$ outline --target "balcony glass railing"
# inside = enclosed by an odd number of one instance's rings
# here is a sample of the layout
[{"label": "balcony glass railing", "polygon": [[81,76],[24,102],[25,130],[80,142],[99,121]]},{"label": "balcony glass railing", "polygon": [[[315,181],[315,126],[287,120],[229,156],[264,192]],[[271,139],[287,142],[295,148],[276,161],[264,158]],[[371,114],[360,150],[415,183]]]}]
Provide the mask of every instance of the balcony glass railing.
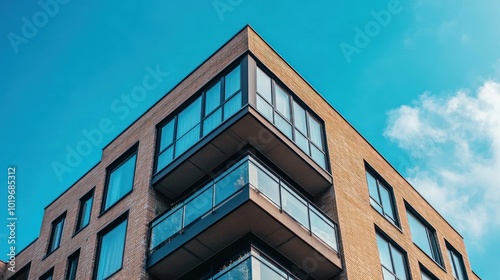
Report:
[{"label": "balcony glass railing", "polygon": [[225,267],[212,277],[206,279],[209,280],[237,280],[256,279],[277,280],[298,279],[289,272],[277,265],[269,261],[265,258],[252,252],[249,252]]},{"label": "balcony glass railing", "polygon": [[246,156],[235,165],[212,180],[208,184],[192,195],[152,222],[151,227],[150,250],[154,250],[160,245],[167,243],[180,233],[198,220],[205,217],[241,191],[249,191],[250,188],[257,191],[268,199],[284,212],[300,224],[313,235],[337,252],[338,252],[338,242],[336,224],[306,199],[293,189],[289,185],[250,156]]}]

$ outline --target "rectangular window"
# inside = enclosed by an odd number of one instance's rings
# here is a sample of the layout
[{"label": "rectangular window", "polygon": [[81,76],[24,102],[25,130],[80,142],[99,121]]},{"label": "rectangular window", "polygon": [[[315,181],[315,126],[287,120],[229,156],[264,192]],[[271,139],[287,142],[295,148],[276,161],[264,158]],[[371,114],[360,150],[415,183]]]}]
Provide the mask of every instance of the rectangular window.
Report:
[{"label": "rectangular window", "polygon": [[400,250],[396,248],[393,244],[377,233],[377,242],[382,268],[383,280],[405,280],[409,279],[407,271],[407,266],[405,254]]},{"label": "rectangular window", "polygon": [[79,210],[75,232],[79,231],[89,224],[90,220],[91,213],[93,201],[93,194],[94,190],[92,190],[81,198],[80,201],[79,206]]},{"label": "rectangular window", "polygon": [[208,89],[202,91],[199,97],[190,103],[181,111],[170,119],[166,124],[162,124],[159,128],[159,140],[156,167],[157,172],[169,165],[174,159],[180,156],[190,148],[202,138],[214,130],[223,122],[235,114],[242,106],[241,77],[241,70],[239,65],[226,75],[209,85]]},{"label": "rectangular window", "polygon": [[366,170],[366,175],[367,183],[369,190],[370,199],[370,203],[377,211],[388,219],[392,223],[397,226],[399,226],[398,220],[396,214],[394,199],[392,189],[388,187],[385,183],[381,182],[380,177],[373,174],[370,171]]},{"label": "rectangular window", "polygon": [[99,241],[94,277],[95,280],[102,280],[106,279],[117,272],[122,268],[125,245],[127,224],[127,215],[124,215],[111,224],[111,229],[109,226],[102,232],[98,234],[98,243]]},{"label": "rectangular window", "polygon": [[103,207],[101,213],[108,209],[112,206],[133,189],[134,177],[136,161],[136,153],[134,153],[121,162],[117,167],[113,168],[108,171],[108,178],[105,190],[105,198],[103,202]]},{"label": "rectangular window", "polygon": [[442,266],[442,261],[438,246],[436,237],[435,230],[429,226],[426,222],[411,211],[407,210],[407,214],[410,226],[411,234],[413,242],[438,264]]},{"label": "rectangular window", "polygon": [[307,154],[319,165],[326,170],[326,152],[324,142],[324,129],[323,125],[296,101],[294,100],[292,95],[274,81],[263,71],[257,67],[256,80],[256,106],[258,111],[278,128],[284,134],[295,142],[299,148]]},{"label": "rectangular window", "polygon": [[53,274],[54,268],[52,268],[44,274],[38,279],[42,280],[52,280],[53,278]]},{"label": "rectangular window", "polygon": [[49,254],[58,248],[59,248],[61,242],[64,224],[65,218],[66,213],[65,213],[52,222],[51,231],[51,233],[48,246],[47,254]]},{"label": "rectangular window", "polygon": [[452,271],[453,273],[454,279],[459,280],[468,280],[467,275],[465,271],[465,268],[464,263],[462,257],[451,245],[447,244],[447,247],[452,267]]},{"label": "rectangular window", "polygon": [[79,257],[80,250],[77,250],[76,252],[71,255],[68,259],[68,265],[66,275],[66,280],[76,280],[77,278],[76,279],[78,265]]}]

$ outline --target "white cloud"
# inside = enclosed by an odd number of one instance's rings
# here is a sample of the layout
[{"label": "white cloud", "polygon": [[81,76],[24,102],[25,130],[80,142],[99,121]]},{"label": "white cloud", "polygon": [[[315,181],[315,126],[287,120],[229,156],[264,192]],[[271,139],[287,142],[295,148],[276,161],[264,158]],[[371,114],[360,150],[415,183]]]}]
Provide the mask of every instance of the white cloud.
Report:
[{"label": "white cloud", "polygon": [[422,164],[408,171],[410,182],[431,204],[462,232],[477,240],[484,235],[487,229],[500,229],[500,83],[491,80],[483,83],[481,87],[472,93],[467,90],[460,90],[453,95],[446,98],[438,98],[425,91],[411,106],[404,105],[388,113],[389,118],[384,135],[406,150]]}]

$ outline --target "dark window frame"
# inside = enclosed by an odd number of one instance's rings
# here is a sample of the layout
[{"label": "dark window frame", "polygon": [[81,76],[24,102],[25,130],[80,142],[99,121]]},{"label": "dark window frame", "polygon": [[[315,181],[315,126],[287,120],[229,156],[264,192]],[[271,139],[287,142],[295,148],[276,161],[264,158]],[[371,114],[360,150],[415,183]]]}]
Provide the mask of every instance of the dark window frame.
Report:
[{"label": "dark window frame", "polygon": [[[79,207],[76,221],[75,226],[75,230],[73,236],[77,235],[77,234],[89,225],[92,215],[92,211],[94,204],[95,198],[94,200],[95,187],[92,189],[79,199]],[[90,199],[92,199],[92,201],[90,204],[90,213],[88,222],[84,225],[81,225],[82,220],[83,216],[83,208],[82,206]]]},{"label": "dark window frame", "polygon": [[[139,142],[136,142],[125,152],[106,168],[106,177],[104,186],[103,195],[101,201],[100,209],[100,213],[99,218],[111,209],[118,204],[129,195],[133,192],[134,188],[135,178],[137,166],[138,156],[138,150]],[[134,164],[134,169],[132,177],[132,185],[131,189],[120,198],[112,204],[107,208],[105,208],[107,196],[110,180],[111,174],[125,163],[135,155],[136,156]]]},{"label": "dark window frame", "polygon": [[410,204],[405,201],[405,206],[407,214],[412,216],[425,228],[426,232],[427,241],[428,241],[432,256],[428,255],[413,239],[413,233],[411,228],[411,224],[409,222],[410,231],[411,236],[412,234],[412,242],[426,255],[431,259],[439,266],[444,270],[444,265],[443,258],[437,234],[437,232],[434,227],[427,222],[427,220],[422,217]]},{"label": "dark window frame", "polygon": [[[236,60],[218,74],[210,81],[194,94],[190,97],[180,106],[174,110],[164,119],[156,125],[156,142],[154,162],[154,174],[157,174],[167,167],[178,158],[188,151],[192,146],[180,154],[176,156],[176,142],[199,125],[199,136],[194,145],[209,134],[226,121],[224,118],[224,105],[237,95],[241,93],[241,102],[240,110],[248,99],[245,95],[245,90],[244,88],[247,71],[244,67],[245,63],[245,57]],[[200,122],[198,123],[188,131],[184,133],[181,137],[177,138],[178,119],[178,115],[195,102],[199,98],[201,98],[201,103]],[[234,92],[228,97],[225,96],[225,84],[226,76],[239,67],[240,69],[240,89]],[[205,112],[206,100],[207,91],[218,84],[220,82],[219,99],[219,105],[214,108],[208,113]],[[220,124],[205,134],[205,126],[204,121],[213,115],[219,108],[221,111],[221,119]],[[171,122],[173,122],[173,141],[165,147],[161,148],[162,133],[162,129]],[[172,151],[173,154],[171,162],[160,168],[158,164],[160,156],[170,148],[174,149]]]},{"label": "dark window frame", "polygon": [[[378,172],[365,161],[365,178],[369,196],[370,200],[370,205],[375,211],[381,215],[393,225],[401,231],[401,224],[400,220],[396,201],[395,197],[394,188],[389,184],[385,180]],[[383,209],[385,208],[382,201],[382,197],[380,191],[380,187],[384,188],[389,194],[390,205],[389,206],[394,214],[394,219],[387,214],[387,210]],[[369,173],[376,181],[378,198],[380,202],[376,201],[371,195],[369,189],[370,188],[366,172]],[[372,201],[378,205],[383,211],[380,211],[372,205]]]},{"label": "dark window frame", "polygon": [[424,274],[429,278],[432,280],[439,280],[439,278],[438,278],[428,269],[419,262],[420,271],[421,277],[423,280],[423,276],[422,275]]},{"label": "dark window frame", "polygon": [[[73,252],[67,259],[67,264],[66,269],[65,280],[79,279],[76,276],[78,271],[78,267],[80,254],[80,248]],[[74,274],[74,278],[70,278],[73,276],[69,273],[71,273],[71,268],[73,261],[75,261],[76,259],[76,266]]]},{"label": "dark window frame", "polygon": [[[254,73],[252,74],[255,78],[255,89],[256,99],[259,97],[265,103],[272,108],[273,112],[272,121],[263,115],[267,119],[286,136],[284,132],[281,131],[275,123],[275,115],[277,114],[286,122],[291,126],[291,137],[287,137],[315,162],[320,165],[312,156],[312,145],[323,154],[325,163],[324,170],[330,172],[330,164],[328,155],[325,122],[317,115],[299,98],[286,86],[264,65],[255,59]],[[300,130],[297,132],[307,139],[309,152],[303,151],[296,141],[296,130],[298,130],[295,124],[294,102],[304,110],[306,114],[305,116],[307,135],[305,135]],[[269,103],[267,99],[258,92],[257,87],[258,80],[256,72],[260,70],[271,79],[271,98],[272,104]],[[276,107],[276,88],[279,87],[288,97],[290,116],[289,121]],[[322,147],[320,147],[311,139],[311,131],[310,118],[314,119],[320,126]],[[259,113],[261,111],[257,109],[257,102],[255,107]]]},{"label": "dark window frame", "polygon": [[123,260],[125,257],[125,252],[126,254],[125,248],[126,248],[129,223],[129,209],[122,214],[107,225],[97,233],[97,247],[95,255],[93,272],[92,277],[93,280],[97,279],[97,275],[99,266],[99,260],[101,251],[102,241],[103,236],[110,232],[123,222],[126,222],[124,241],[125,240],[123,247],[123,255],[121,263],[121,267],[106,278],[108,279],[112,277],[118,273],[123,269]]},{"label": "dark window frame", "polygon": [[41,276],[40,275],[39,280],[45,280],[49,279],[51,280],[53,279],[54,267],[52,267]]},{"label": "dark window frame", "polygon": [[[407,279],[402,279],[404,280],[408,280],[413,279],[411,274],[411,270],[409,266],[409,264],[408,253],[397,243],[383,231],[379,227],[375,225],[375,230],[376,236],[380,236],[384,241],[388,243],[389,247],[389,252],[393,269],[395,268],[392,249],[394,249],[398,251],[403,257],[405,273],[406,273]],[[385,267],[380,259],[380,263],[382,271],[382,278],[383,276],[383,270]],[[380,257],[380,248],[378,248],[378,244],[376,240],[375,241],[377,244],[377,249],[379,252],[379,259]],[[398,279],[401,279],[395,275],[394,275],[392,271],[388,271]]]},{"label": "dark window frame", "polygon": [[[44,257],[45,258],[47,257],[54,252],[59,248],[62,241],[64,230],[64,226],[66,218],[67,211],[66,211],[60,215],[55,219],[52,221],[51,225],[50,234],[47,247],[46,253]],[[53,244],[55,235],[54,235],[56,228],[55,226],[60,223],[62,223],[60,231],[60,235],[59,242],[57,246],[51,250],[51,247],[53,247]]]},{"label": "dark window frame", "polygon": [[[448,253],[448,257],[450,257],[450,261],[452,273],[454,275],[458,272],[456,266],[460,265],[462,270],[464,274],[465,279],[459,279],[460,280],[468,280],[469,278],[466,268],[463,256],[460,252],[453,247],[449,242],[445,240],[446,245]],[[457,265],[451,255],[453,254],[456,258],[458,258],[460,262],[461,263],[458,264]],[[455,278],[453,279],[458,279],[458,278],[453,277]]]}]

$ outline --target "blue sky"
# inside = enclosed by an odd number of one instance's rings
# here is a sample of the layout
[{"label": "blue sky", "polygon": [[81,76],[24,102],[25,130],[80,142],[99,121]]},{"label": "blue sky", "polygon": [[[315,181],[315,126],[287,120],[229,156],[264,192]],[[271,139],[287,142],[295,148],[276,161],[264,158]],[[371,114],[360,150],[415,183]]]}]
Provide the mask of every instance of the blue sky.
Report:
[{"label": "blue sky", "polygon": [[[449,0],[317,1],[312,4],[302,1],[258,1],[242,0],[190,1],[150,1],[146,4],[114,1],[73,1],[65,0],[19,1],[0,1],[0,70],[0,126],[1,168],[6,176],[7,166],[17,167],[18,246],[22,248],[38,236],[44,208],[99,161],[103,147],[244,26],[249,24],[373,144],[464,236],[473,268],[484,279],[496,279],[500,273],[497,263],[500,247],[500,145],[500,1]],[[107,130],[84,156],[75,160],[69,169],[56,173],[53,166],[66,161],[66,156],[86,139],[85,133],[99,128],[102,121],[108,124]],[[123,99],[152,69],[163,73],[142,99],[129,104]],[[5,238],[7,233],[4,227],[0,233],[1,247],[6,249]],[[124,106],[129,110],[117,112],[117,105]],[[8,214],[2,210],[1,217],[5,222]]]}]

